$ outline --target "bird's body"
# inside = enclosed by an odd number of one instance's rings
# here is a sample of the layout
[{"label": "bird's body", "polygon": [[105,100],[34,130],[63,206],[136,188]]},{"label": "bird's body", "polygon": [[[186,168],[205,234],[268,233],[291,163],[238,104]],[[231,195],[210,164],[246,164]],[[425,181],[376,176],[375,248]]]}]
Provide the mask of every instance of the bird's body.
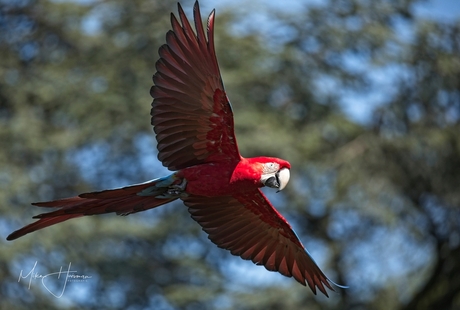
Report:
[{"label": "bird's body", "polygon": [[[248,191],[253,191],[263,186],[260,179],[264,161],[270,160],[271,162],[277,161],[282,163],[283,167],[290,168],[290,164],[279,159],[263,157],[263,158],[256,157],[254,158],[241,158],[240,162],[232,163],[213,163],[190,167],[182,170],[176,175],[183,176],[187,182],[187,193],[195,195],[212,197],[215,196],[232,195]],[[208,180],[208,182],[203,182],[203,180]]]},{"label": "bird's body", "polygon": [[167,32],[166,43],[159,50],[160,59],[156,63],[157,73],[153,76],[154,85],[150,92],[154,99],[151,112],[152,122],[158,143],[158,159],[173,173],[168,176],[122,188],[82,194],[75,197],[33,204],[40,207],[55,208],[54,211],[36,216],[39,220],[10,234],[7,239],[12,240],[37,230],[77,217],[114,212],[120,216],[147,210],[180,199],[187,206],[192,218],[198,222],[216,245],[266,268],[294,278],[303,285],[307,284],[316,294],[316,287],[327,296],[325,286],[332,289],[331,282],[322,272],[308,253],[287,221],[271,204],[259,188],[266,186],[282,190],[289,181],[290,164],[286,160],[270,157],[243,158],[239,152],[235,136],[232,109],[224,89],[214,49],[214,10],[209,16],[206,35],[202,25],[198,2],[194,6],[195,33],[179,4],[179,15],[181,23],[171,14],[172,31]]}]

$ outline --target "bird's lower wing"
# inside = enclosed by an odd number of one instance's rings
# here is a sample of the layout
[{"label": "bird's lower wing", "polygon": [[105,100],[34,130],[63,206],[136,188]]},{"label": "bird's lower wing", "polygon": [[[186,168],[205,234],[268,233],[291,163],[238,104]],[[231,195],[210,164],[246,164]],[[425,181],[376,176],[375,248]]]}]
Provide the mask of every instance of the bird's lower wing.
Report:
[{"label": "bird's lower wing", "polygon": [[305,287],[306,283],[316,295],[316,287],[324,294],[328,296],[325,286],[334,291],[331,283],[335,284],[326,277],[306,250],[299,240],[289,224],[273,207],[260,190],[253,192],[236,196],[207,197],[195,196],[190,196],[184,199],[184,203],[188,206],[192,218],[198,222],[209,235],[209,239],[218,246],[228,250],[233,254],[252,261],[258,265],[264,265],[267,270],[279,272],[288,277],[293,277]]}]

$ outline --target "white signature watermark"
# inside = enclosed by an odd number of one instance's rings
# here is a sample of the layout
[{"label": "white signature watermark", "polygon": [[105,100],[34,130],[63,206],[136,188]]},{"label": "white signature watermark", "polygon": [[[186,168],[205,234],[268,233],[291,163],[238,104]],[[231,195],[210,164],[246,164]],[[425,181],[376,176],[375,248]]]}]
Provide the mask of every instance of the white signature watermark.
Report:
[{"label": "white signature watermark", "polygon": [[30,290],[31,285],[33,280],[40,279],[43,286],[47,291],[57,298],[61,298],[65,291],[68,282],[86,282],[93,277],[82,274],[77,274],[77,271],[71,270],[71,262],[68,266],[66,271],[61,265],[59,271],[46,274],[40,274],[36,272],[37,260],[31,270],[26,274],[22,269],[19,275],[18,281],[29,279],[28,289]]}]

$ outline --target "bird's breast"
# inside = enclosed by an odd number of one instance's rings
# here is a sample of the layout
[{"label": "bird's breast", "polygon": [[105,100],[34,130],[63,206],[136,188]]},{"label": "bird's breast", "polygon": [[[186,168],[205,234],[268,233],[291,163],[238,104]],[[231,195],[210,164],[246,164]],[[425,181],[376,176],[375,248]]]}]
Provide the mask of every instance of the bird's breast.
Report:
[{"label": "bird's breast", "polygon": [[232,164],[228,163],[210,163],[182,169],[181,173],[187,181],[187,185],[185,191],[190,194],[204,196],[225,196],[254,190],[261,186],[260,181],[259,183],[260,178],[254,170],[237,163]]}]

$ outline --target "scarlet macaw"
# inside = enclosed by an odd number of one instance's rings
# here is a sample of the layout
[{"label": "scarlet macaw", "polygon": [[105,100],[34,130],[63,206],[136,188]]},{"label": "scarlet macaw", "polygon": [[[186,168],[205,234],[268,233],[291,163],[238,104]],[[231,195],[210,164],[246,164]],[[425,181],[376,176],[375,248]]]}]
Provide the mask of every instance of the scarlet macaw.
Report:
[{"label": "scarlet macaw", "polygon": [[157,207],[180,198],[188,208],[192,218],[200,224],[212,242],[238,256],[263,266],[270,271],[277,271],[288,277],[293,277],[305,287],[306,283],[316,295],[316,287],[328,297],[325,286],[333,290],[332,284],[336,285],[325,276],[304,247],[286,220],[270,203],[260,189],[265,186],[281,190],[287,185],[290,175],[290,163],[282,159],[267,157],[245,158],[240,155],[234,133],[234,125],[232,109],[224,89],[215,52],[213,35],[215,10],[209,15],[206,36],[201,20],[198,0],[194,6],[195,34],[180,5],[178,9],[181,23],[171,14],[172,31],[168,31],[165,44],[159,48],[160,59],[156,63],[156,72],[150,94],[154,98],[151,111],[151,120],[158,144],[158,158],[166,168],[175,172],[168,176],[121,188],[81,194],[75,197],[46,202],[32,203],[36,206],[54,208],[59,210],[34,216],[40,219],[10,234],[6,240],[13,240],[37,230],[77,217],[114,212],[119,215],[126,215]]}]

